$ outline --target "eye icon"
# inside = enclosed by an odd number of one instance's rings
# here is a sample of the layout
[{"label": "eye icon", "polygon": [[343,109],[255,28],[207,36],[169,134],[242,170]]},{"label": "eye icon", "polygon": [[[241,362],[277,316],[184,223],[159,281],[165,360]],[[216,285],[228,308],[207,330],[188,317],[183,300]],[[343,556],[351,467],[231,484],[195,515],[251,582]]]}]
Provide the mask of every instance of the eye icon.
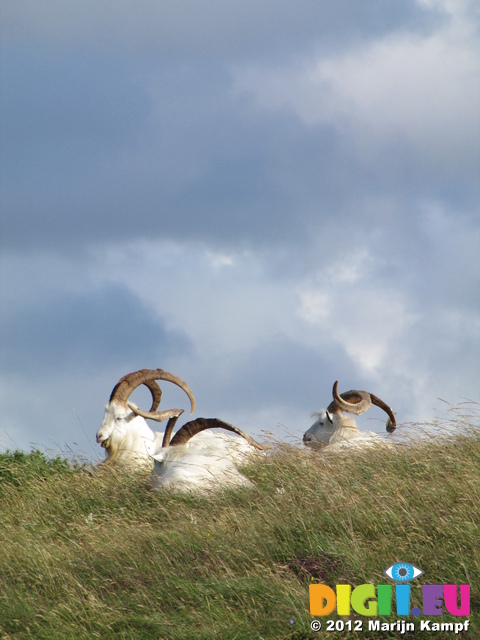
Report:
[{"label": "eye icon", "polygon": [[400,583],[405,583],[410,581],[418,577],[425,572],[412,564],[399,562],[388,567],[385,571],[385,575],[394,581]]}]

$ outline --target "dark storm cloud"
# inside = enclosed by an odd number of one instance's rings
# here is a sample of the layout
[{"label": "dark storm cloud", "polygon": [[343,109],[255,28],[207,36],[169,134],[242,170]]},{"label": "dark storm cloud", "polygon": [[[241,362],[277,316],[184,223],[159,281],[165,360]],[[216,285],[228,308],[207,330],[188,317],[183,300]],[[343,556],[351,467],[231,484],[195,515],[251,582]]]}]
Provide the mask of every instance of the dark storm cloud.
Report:
[{"label": "dark storm cloud", "polygon": [[104,196],[105,185],[111,182],[111,174],[121,154],[135,143],[136,136],[141,135],[143,122],[148,112],[141,90],[131,78],[125,64],[104,62],[97,66],[92,57],[60,56],[30,50],[4,60],[7,78],[3,101],[5,116],[2,128],[3,218],[2,222],[3,240],[11,246],[53,245],[59,241],[76,242],[68,228],[71,223],[78,241],[97,232],[97,226],[91,219],[104,220],[106,226],[113,224],[114,212],[109,201],[115,194],[115,179],[111,185],[112,192],[107,200]]},{"label": "dark storm cloud", "polygon": [[177,74],[163,68],[155,76],[158,104],[135,82],[135,73],[119,64],[96,64],[94,69],[78,58],[39,61],[23,57],[13,78],[7,102],[13,123],[5,132],[5,164],[3,242],[7,247],[54,246],[129,237],[223,238],[228,241],[262,239],[272,241],[302,233],[302,192],[324,190],[324,200],[340,190],[341,174],[335,172],[335,135],[325,129],[310,134],[292,115],[268,117],[259,113],[244,114],[229,94],[229,80],[225,73],[215,66],[200,69],[195,65]]},{"label": "dark storm cloud", "polygon": [[[417,198],[429,195],[439,188],[436,174],[428,176],[428,166],[414,175],[410,168],[411,153],[398,153],[387,162],[369,166],[355,156],[344,136],[328,125],[306,126],[292,112],[265,113],[232,96],[229,75],[216,64],[201,68],[195,63],[178,71],[159,67],[147,83],[140,84],[141,70],[128,65],[66,57],[62,61],[24,56],[13,76],[7,99],[13,127],[5,129],[3,202],[2,241],[6,247],[21,249],[37,245],[68,249],[80,243],[142,237],[201,239],[212,242],[268,244],[305,242],[312,229],[326,219],[347,220],[353,211],[368,224],[370,220],[362,202],[373,190],[377,197],[412,193]],[[468,198],[469,188],[461,190],[462,179],[451,185]],[[407,195],[405,209],[413,209]],[[450,186],[442,180],[442,190]]]},{"label": "dark storm cloud", "polygon": [[11,375],[27,371],[31,374],[49,374],[53,370],[71,372],[73,367],[78,373],[90,369],[104,370],[112,367],[137,369],[142,367],[142,363],[168,357],[172,353],[181,354],[189,351],[189,340],[176,331],[167,330],[160,319],[152,317],[152,313],[131,293],[122,287],[112,287],[107,290],[102,290],[85,294],[63,293],[57,296],[53,292],[32,304],[26,303],[17,313],[6,310],[1,314],[0,338],[2,347],[0,361],[2,371]]},{"label": "dark storm cloud", "polygon": [[[4,10],[8,44],[3,57],[3,199],[2,241],[8,248],[64,247],[125,237],[196,238],[230,243],[304,241],[317,217],[336,215],[349,205],[343,184],[350,182],[349,197],[358,201],[358,191],[364,191],[364,175],[339,134],[329,126],[305,127],[293,113],[267,113],[253,107],[248,98],[232,94],[232,75],[222,47],[239,47],[245,59],[250,59],[257,46],[273,52],[277,47],[285,53],[290,43],[302,50],[324,41],[351,42],[410,27],[423,13],[413,1],[386,9],[385,3],[306,2],[301,8],[288,2],[263,5],[232,3],[225,12],[223,3],[213,3],[196,17],[197,5],[167,7],[149,3],[131,14],[127,4],[116,5],[113,15],[107,3],[93,5],[91,14],[80,4],[46,14],[34,4],[26,3],[30,11],[22,12],[11,2]],[[157,51],[153,57],[132,54],[128,46],[114,57],[89,45],[108,15],[109,31],[101,38],[108,50],[109,38],[135,41],[141,49],[153,29]],[[73,47],[61,41],[61,34],[73,30]],[[202,45],[215,48],[215,56],[204,55]],[[182,46],[196,50],[185,57]],[[25,33],[36,32],[27,43]]]}]

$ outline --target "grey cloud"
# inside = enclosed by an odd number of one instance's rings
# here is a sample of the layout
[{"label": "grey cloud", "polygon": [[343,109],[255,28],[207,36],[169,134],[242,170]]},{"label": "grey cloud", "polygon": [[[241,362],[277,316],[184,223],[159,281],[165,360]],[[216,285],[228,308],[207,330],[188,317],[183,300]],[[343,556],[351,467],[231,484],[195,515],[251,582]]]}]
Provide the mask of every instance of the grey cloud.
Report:
[{"label": "grey cloud", "polygon": [[0,331],[2,350],[0,362],[2,371],[11,375],[48,374],[55,370],[66,371],[70,376],[72,371],[99,370],[115,368],[133,370],[143,367],[145,362],[163,360],[173,353],[178,354],[187,353],[190,348],[189,340],[178,332],[166,330],[161,319],[154,318],[149,310],[127,290],[121,287],[113,287],[107,290],[76,295],[72,293],[48,294],[32,305],[25,305],[18,313],[6,310],[2,313]]},{"label": "grey cloud", "polygon": [[[400,166],[381,167],[377,173],[357,160],[339,134],[328,126],[306,127],[291,114],[281,113],[273,115],[246,109],[229,94],[229,77],[217,67],[198,70],[195,65],[175,78],[165,70],[155,75],[160,94],[158,105],[150,95],[141,107],[134,82],[127,77],[123,86],[121,69],[108,80],[108,100],[89,103],[89,95],[109,75],[107,67],[95,72],[101,74],[90,81],[83,72],[85,88],[79,92],[69,79],[64,90],[74,92],[76,97],[63,98],[69,105],[79,100],[74,112],[85,116],[67,120],[61,101],[57,104],[58,86],[51,96],[42,94],[38,85],[42,107],[40,116],[35,111],[36,92],[31,93],[27,82],[17,94],[14,108],[27,124],[24,133],[18,124],[16,140],[10,132],[11,161],[5,169],[3,241],[10,248],[63,245],[69,251],[74,244],[140,237],[175,238],[181,240],[202,239],[208,242],[266,244],[305,243],[312,229],[322,229],[332,218],[342,223],[354,209],[358,220],[370,221],[364,205],[373,190],[386,198],[412,187]],[[67,129],[50,136],[50,129],[58,118]],[[36,117],[40,133],[30,135],[29,127]],[[106,132],[97,135],[105,122]],[[190,96],[192,84],[197,90]]]},{"label": "grey cloud", "polygon": [[[415,2],[391,5],[379,2],[349,4],[337,0],[321,3],[232,3],[227,6],[214,1],[196,17],[197,4],[176,4],[167,10],[164,4],[146,2],[130,14],[130,5],[101,3],[70,3],[45,12],[37,3],[6,3],[4,13],[8,34],[4,57],[3,202],[2,239],[6,247],[22,250],[37,246],[70,249],[76,245],[122,238],[149,237],[184,239],[199,238],[211,243],[252,244],[305,243],[313,228],[322,228],[323,221],[349,211],[353,202],[362,216],[362,201],[373,188],[396,194],[413,179],[405,173],[411,159],[407,155],[400,165],[380,162],[365,168],[363,158],[356,158],[347,140],[330,126],[305,127],[291,112],[268,113],[254,107],[247,97],[232,93],[232,68],[222,52],[222,43],[232,44],[231,29],[243,44],[242,61],[258,54],[247,44],[251,36],[273,51],[277,43],[285,56],[290,43],[304,52],[307,42],[318,43],[330,34],[339,47],[348,35],[356,45],[363,38],[423,23],[436,20],[436,12],[421,10]],[[160,52],[154,56],[132,55],[128,43],[138,30],[148,42],[150,29],[162,29],[182,46],[193,47],[186,58],[180,51]],[[89,46],[89,38],[109,39],[98,31],[108,19],[110,33],[124,45],[113,56]],[[79,38],[76,46],[65,46],[54,37],[72,32]],[[216,48],[214,57],[198,55],[203,41]],[[32,32],[28,48],[20,35]],[[462,183],[451,186],[461,192]]]},{"label": "grey cloud", "polygon": [[[440,170],[402,143],[366,158],[356,149],[348,135],[331,124],[307,126],[288,110],[269,112],[255,106],[250,97],[233,93],[232,73],[225,61],[193,58],[129,59],[125,51],[116,59],[79,50],[66,50],[60,60],[56,49],[11,49],[6,58],[5,120],[3,149],[4,167],[2,239],[5,246],[21,250],[37,246],[70,249],[76,245],[130,238],[198,239],[212,243],[303,247],[312,236],[324,235],[334,220],[337,225],[348,225],[353,211],[358,225],[384,225],[384,212],[372,214],[371,198],[402,201],[405,210],[415,211],[419,200],[439,198],[473,211],[478,196],[472,163],[457,162]],[[321,4],[327,23],[342,14],[339,4]],[[375,22],[383,13],[377,8],[366,23]],[[388,19],[401,22],[394,8]],[[369,13],[368,3],[354,5]]]},{"label": "grey cloud", "polygon": [[[96,64],[92,58],[61,57],[30,52],[5,63],[7,79],[3,100],[4,120],[2,131],[2,195],[4,210],[2,223],[3,239],[10,247],[54,244],[59,240],[67,241],[69,224],[78,240],[97,231],[93,221],[107,217],[106,227],[114,222],[114,212],[109,209],[112,203],[105,199],[105,187],[120,157],[142,133],[142,125],[148,114],[148,104],[143,101],[141,90],[121,63]],[[115,179],[111,188],[115,194]]]},{"label": "grey cloud", "polygon": [[[304,187],[318,176],[318,189],[332,177],[332,170],[323,176],[319,163],[326,168],[332,164],[320,151],[335,145],[327,131],[313,137],[292,119],[277,118],[273,120],[262,114],[245,115],[229,95],[228,77],[218,69],[197,69],[196,65],[173,80],[165,69],[155,77],[161,96],[157,106],[150,97],[140,106],[135,83],[128,77],[109,75],[109,67],[96,68],[90,79],[82,67],[80,87],[69,76],[63,62],[56,80],[44,74],[31,85],[25,79],[11,96],[11,112],[17,123],[7,134],[6,148],[10,149],[5,174],[4,198],[6,215],[3,224],[2,241],[10,247],[44,246],[131,237],[221,238],[228,240],[277,239],[302,233],[302,202],[295,203],[295,220],[291,213],[294,203]],[[106,101],[95,93],[104,80],[108,80]],[[287,155],[281,151],[281,144],[287,145]],[[191,96],[192,85],[199,89]],[[206,82],[202,87],[198,75]]]},{"label": "grey cloud", "polygon": [[182,1],[171,3],[144,0],[133,5],[128,2],[70,1],[67,6],[62,2],[50,2],[47,10],[36,2],[25,0],[5,0],[2,9],[2,18],[7,42],[31,42],[72,49],[86,46],[101,52],[126,50],[131,53],[170,56],[198,56],[237,59],[241,57],[284,55],[285,51],[303,49],[319,43],[324,47],[334,48],[383,33],[400,29],[418,30],[427,28],[432,21],[440,18],[440,12],[428,11],[413,0],[393,4],[377,0],[352,3],[347,0],[307,0],[300,4],[285,0],[266,0],[260,3],[249,0],[236,0],[226,3],[216,0],[205,3]]}]

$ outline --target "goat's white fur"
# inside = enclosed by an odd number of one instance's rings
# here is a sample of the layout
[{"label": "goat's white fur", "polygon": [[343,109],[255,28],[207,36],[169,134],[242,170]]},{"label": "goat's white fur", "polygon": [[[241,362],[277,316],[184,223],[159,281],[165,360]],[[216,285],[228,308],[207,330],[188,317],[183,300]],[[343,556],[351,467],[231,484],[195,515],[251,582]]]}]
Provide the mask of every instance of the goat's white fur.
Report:
[{"label": "goat's white fur", "polygon": [[136,466],[140,465],[154,467],[151,478],[153,486],[157,488],[163,486],[180,490],[189,490],[202,491],[227,486],[249,486],[251,482],[241,474],[236,465],[241,463],[254,453],[258,454],[257,450],[242,438],[234,434],[205,430],[192,437],[186,444],[162,448],[163,432],[152,431],[144,418],[136,414],[130,409],[112,401],[106,405],[103,422],[97,432],[96,439],[105,448],[107,460],[116,461]]},{"label": "goat's white fur", "polygon": [[358,427],[354,418],[340,413],[329,413],[326,409],[311,415],[317,418],[313,424],[305,433],[303,437],[304,444],[308,446],[319,447],[326,451],[330,451],[341,450],[347,448],[365,448],[383,446],[390,447],[393,445],[379,434],[369,431],[361,431]]},{"label": "goat's white fur", "polygon": [[163,487],[178,490],[188,490],[194,488],[203,491],[229,486],[251,486],[251,482],[240,473],[236,465],[246,461],[251,454],[259,452],[241,438],[233,434],[216,433],[206,430],[194,436],[187,444],[161,449],[154,454],[154,470],[152,474],[152,483],[154,487]]}]

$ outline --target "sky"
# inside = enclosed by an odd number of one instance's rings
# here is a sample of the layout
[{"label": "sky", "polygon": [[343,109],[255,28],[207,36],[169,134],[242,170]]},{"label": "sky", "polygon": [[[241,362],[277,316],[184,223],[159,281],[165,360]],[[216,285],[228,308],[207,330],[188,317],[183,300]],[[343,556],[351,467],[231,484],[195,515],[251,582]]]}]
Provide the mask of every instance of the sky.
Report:
[{"label": "sky", "polygon": [[[480,6],[476,0],[262,0],[177,0],[173,3],[162,0],[3,0],[1,9],[0,362],[0,451],[37,448],[99,458],[104,454],[94,440],[110,392],[121,375],[143,368],[163,368],[186,380],[198,401],[195,416],[219,417],[257,436],[267,433],[301,447],[301,436],[312,422],[310,414],[329,404],[334,380],[341,390],[364,389],[381,397],[396,411],[399,433],[413,423],[438,420],[450,406],[479,401],[480,325]],[[384,433],[386,416],[377,408],[357,419],[359,427]],[[161,408],[188,406],[186,395],[165,383]],[[148,410],[148,391],[138,389],[132,399]]]}]

